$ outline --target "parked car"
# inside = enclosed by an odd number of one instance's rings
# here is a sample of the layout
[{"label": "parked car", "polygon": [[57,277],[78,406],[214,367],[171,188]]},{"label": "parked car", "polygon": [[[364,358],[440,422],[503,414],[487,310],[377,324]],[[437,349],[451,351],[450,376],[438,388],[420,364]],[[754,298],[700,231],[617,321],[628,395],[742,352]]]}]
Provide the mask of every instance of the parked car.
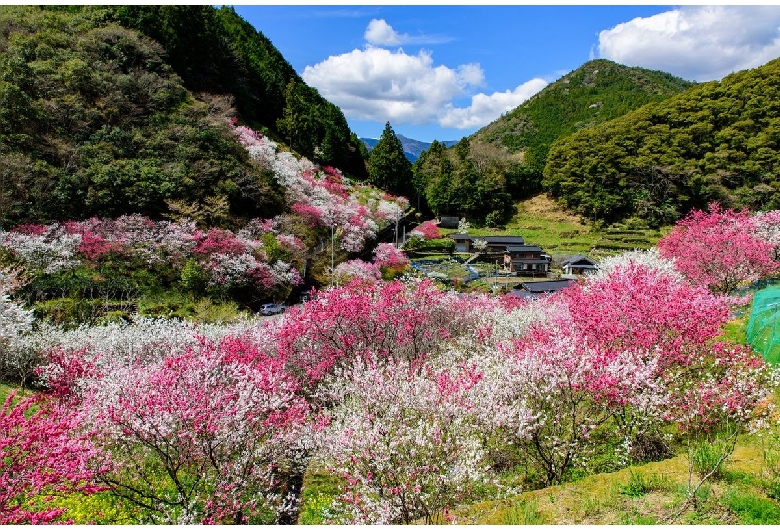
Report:
[{"label": "parked car", "polygon": [[267,316],[276,314],[280,314],[284,312],[286,308],[286,306],[282,304],[269,303],[263,305],[260,310],[260,314]]}]

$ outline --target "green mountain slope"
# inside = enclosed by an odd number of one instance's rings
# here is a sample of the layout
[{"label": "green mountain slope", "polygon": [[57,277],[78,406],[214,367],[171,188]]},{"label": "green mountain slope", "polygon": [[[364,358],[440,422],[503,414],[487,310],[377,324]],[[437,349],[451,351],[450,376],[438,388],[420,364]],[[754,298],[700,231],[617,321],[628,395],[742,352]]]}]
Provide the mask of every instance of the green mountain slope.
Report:
[{"label": "green mountain slope", "polygon": [[216,9],[206,6],[83,6],[57,7],[3,6],[0,10],[0,225],[140,213],[157,219],[169,212],[172,203],[200,206],[211,213],[206,223],[228,225],[252,217],[271,218],[283,209],[283,191],[275,183],[270,172],[251,163],[232,134],[226,120],[234,117],[292,145],[296,151],[324,164],[366,173],[356,136],[349,129],[341,111],[304,84],[269,41],[228,8]]},{"label": "green mountain slope", "polygon": [[759,209],[771,209],[780,207],[780,115],[780,58],[761,67],[732,74],[721,81],[701,84],[665,101],[648,105],[614,120],[573,134],[560,140],[551,148],[545,170],[544,186],[567,207],[590,219],[611,222],[635,216],[655,225],[671,223],[692,208],[704,208],[714,200],[727,207]]},{"label": "green mountain slope", "polygon": [[[162,44],[166,50],[169,63],[190,91],[233,95],[239,116],[252,127],[280,133],[280,139],[308,158],[338,167],[349,173],[365,177],[365,166],[359,150],[357,137],[353,137],[341,110],[320,96],[317,90],[307,85],[266,37],[227,6],[215,9],[209,6],[139,5],[110,8],[107,15],[126,27],[136,29]],[[280,130],[281,119],[287,119],[289,131]]]},{"label": "green mountain slope", "polygon": [[511,153],[522,153],[525,163],[541,176],[550,145],[557,139],[623,115],[648,103],[661,101],[681,92],[690,87],[692,83],[663,72],[625,66],[603,59],[590,61],[546,87],[532,98],[474,134],[471,139],[473,143],[486,143],[505,149]]}]

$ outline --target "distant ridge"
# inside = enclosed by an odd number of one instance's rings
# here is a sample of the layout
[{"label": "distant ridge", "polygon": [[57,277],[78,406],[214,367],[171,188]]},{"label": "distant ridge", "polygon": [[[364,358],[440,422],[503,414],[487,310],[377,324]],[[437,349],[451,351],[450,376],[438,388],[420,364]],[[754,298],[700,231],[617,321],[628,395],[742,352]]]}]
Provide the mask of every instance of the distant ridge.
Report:
[{"label": "distant ridge", "polygon": [[[421,153],[428,149],[431,145],[431,143],[411,139],[396,133],[397,138],[400,140],[406,157],[413,163],[417,160]],[[366,138],[360,138],[370,152],[377,143],[378,143],[379,139]],[[458,140],[441,142],[447,147],[451,147],[458,143]]]}]

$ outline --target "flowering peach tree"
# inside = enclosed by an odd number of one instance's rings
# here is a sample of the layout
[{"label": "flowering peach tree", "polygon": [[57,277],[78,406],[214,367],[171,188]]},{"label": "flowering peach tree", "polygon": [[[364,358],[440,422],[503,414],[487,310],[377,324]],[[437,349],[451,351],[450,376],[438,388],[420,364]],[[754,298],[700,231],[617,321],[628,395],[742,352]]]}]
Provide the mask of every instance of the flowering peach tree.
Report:
[{"label": "flowering peach tree", "polygon": [[741,284],[758,280],[776,273],[780,268],[780,262],[774,259],[777,242],[772,239],[770,228],[776,218],[764,215],[758,219],[763,230],[756,230],[756,222],[749,212],[724,209],[713,202],[708,212],[695,210],[679,222],[671,231],[657,243],[663,257],[674,258],[676,266],[693,284],[706,286],[718,293],[729,293]]},{"label": "flowering peach tree", "polygon": [[55,496],[76,493],[88,495],[104,489],[95,481],[95,472],[103,469],[105,458],[78,429],[80,420],[76,414],[45,396],[21,398],[15,403],[17,395],[11,393],[0,409],[0,524],[46,524],[65,521],[65,509],[51,506],[50,502]]},{"label": "flowering peach tree", "polygon": [[86,367],[67,356],[53,356],[56,378],[49,383],[79,413],[81,428],[102,455],[110,455],[110,463],[95,475],[100,482],[144,511],[147,521],[171,524],[232,522],[238,524],[271,513],[274,521],[295,508],[296,494],[289,491],[286,476],[298,471],[297,446],[302,443],[308,406],[298,393],[298,385],[279,359],[269,356],[244,339],[226,337],[218,343],[201,338],[196,346],[166,352],[164,344],[158,344],[155,351],[132,359],[116,357],[112,363],[91,363]]}]

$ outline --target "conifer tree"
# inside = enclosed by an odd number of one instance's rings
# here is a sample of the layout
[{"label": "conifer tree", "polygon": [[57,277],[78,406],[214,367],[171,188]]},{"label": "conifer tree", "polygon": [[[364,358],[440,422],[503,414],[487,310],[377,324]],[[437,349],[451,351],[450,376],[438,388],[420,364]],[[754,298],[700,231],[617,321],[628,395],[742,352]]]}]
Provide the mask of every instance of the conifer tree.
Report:
[{"label": "conifer tree", "polygon": [[412,165],[404,153],[402,144],[395,134],[389,122],[387,122],[384,130],[378,142],[371,152],[369,158],[369,179],[372,184],[386,191],[408,197],[414,193],[412,170]]}]

